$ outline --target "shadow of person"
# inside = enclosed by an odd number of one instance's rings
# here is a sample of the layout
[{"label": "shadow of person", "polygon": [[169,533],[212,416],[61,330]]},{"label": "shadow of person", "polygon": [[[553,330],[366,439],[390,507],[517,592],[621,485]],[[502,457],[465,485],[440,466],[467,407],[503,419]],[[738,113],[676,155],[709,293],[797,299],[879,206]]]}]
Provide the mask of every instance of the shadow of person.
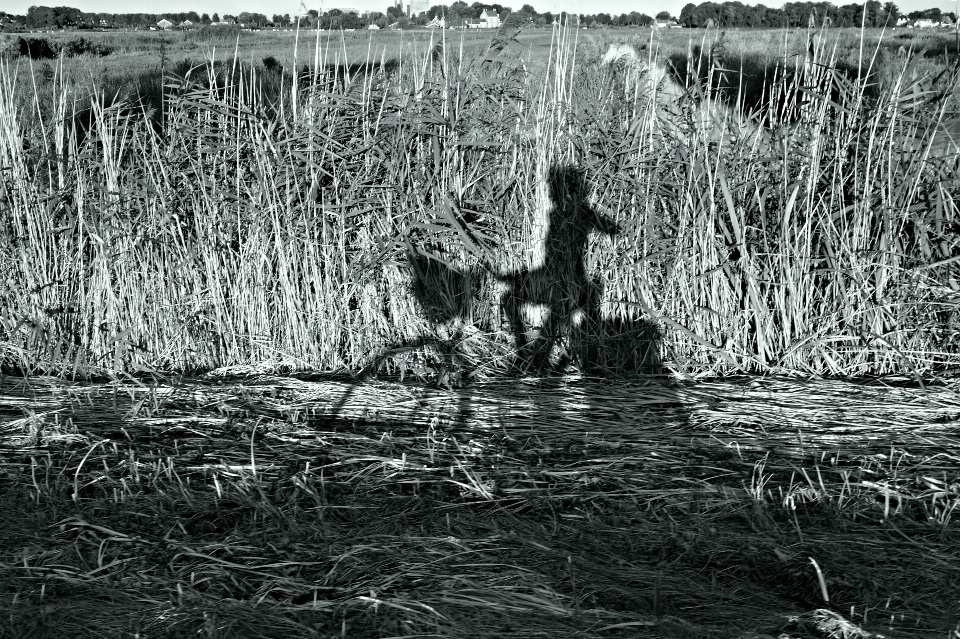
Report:
[{"label": "shadow of person", "polygon": [[547,232],[543,241],[540,264],[497,277],[506,287],[500,302],[511,328],[516,345],[517,365],[524,372],[539,372],[551,369],[563,370],[572,365],[584,366],[585,358],[574,349],[581,327],[598,324],[602,287],[588,274],[585,262],[591,232],[613,236],[619,232],[617,224],[592,208],[589,201],[589,185],[580,169],[567,165],[556,165],[550,168],[547,182],[550,204]]}]

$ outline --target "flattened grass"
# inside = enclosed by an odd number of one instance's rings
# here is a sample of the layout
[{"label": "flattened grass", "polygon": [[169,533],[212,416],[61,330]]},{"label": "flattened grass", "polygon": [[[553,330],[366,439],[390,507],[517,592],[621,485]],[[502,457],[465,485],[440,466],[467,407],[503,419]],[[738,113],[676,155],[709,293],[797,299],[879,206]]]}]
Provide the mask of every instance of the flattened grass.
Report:
[{"label": "flattened grass", "polygon": [[392,383],[257,377],[93,385],[4,377],[0,391],[3,441],[0,464],[5,526],[0,531],[0,637],[217,637],[400,636],[489,637],[688,637],[931,637],[957,630],[960,574],[955,508],[960,501],[957,426],[960,410],[956,389],[777,380],[730,380],[679,386],[655,379],[630,383],[571,378],[485,384],[456,392]]}]

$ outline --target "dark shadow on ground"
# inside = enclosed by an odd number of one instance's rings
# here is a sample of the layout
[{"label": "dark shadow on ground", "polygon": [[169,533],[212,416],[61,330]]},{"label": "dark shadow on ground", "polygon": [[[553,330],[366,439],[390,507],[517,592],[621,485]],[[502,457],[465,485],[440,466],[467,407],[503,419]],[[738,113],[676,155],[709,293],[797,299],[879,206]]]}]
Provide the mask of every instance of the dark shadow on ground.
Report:
[{"label": "dark shadow on ground", "polygon": [[442,384],[449,382],[448,372],[463,365],[468,358],[457,352],[466,327],[473,326],[492,334],[503,327],[490,327],[490,309],[478,309],[478,303],[493,286],[500,290],[495,296],[513,343],[510,364],[502,372],[514,375],[539,377],[557,375],[584,374],[596,377],[627,377],[640,374],[657,375],[664,373],[660,356],[661,335],[655,323],[641,317],[604,317],[600,309],[604,286],[587,271],[586,259],[592,235],[616,236],[620,231],[616,221],[595,209],[590,202],[591,186],[583,171],[574,165],[558,164],[550,168],[546,181],[550,200],[545,234],[533,264],[507,273],[484,263],[473,268],[455,268],[445,257],[445,247],[439,242],[408,243],[406,258],[411,277],[411,292],[432,331],[429,335],[385,349],[372,368],[376,372],[387,357],[428,346],[440,351],[443,362],[437,380]]},{"label": "dark shadow on ground", "polygon": [[[680,85],[690,87],[691,96],[699,101],[708,97],[741,109],[745,115],[764,115],[768,122],[780,124],[796,123],[802,119],[804,103],[812,101],[827,101],[833,105],[849,105],[859,94],[851,83],[864,83],[863,95],[869,104],[874,104],[879,98],[876,69],[860,68],[842,59],[835,60],[831,69],[814,64],[817,86],[804,86],[811,78],[798,77],[797,69],[783,67],[782,62],[771,63],[759,55],[725,56],[722,40],[709,49],[694,44],[689,53],[676,53],[667,57],[667,62]],[[776,84],[779,89],[771,96],[771,83]]]}]

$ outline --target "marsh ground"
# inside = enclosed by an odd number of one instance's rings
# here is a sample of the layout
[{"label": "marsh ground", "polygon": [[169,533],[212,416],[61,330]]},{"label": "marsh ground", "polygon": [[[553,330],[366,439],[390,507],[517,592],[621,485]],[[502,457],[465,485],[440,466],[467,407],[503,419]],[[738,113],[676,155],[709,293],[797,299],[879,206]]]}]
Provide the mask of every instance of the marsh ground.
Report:
[{"label": "marsh ground", "polygon": [[76,637],[609,637],[724,638],[954,637],[960,622],[960,557],[957,552],[960,401],[955,384],[923,389],[893,380],[868,384],[767,379],[730,379],[679,385],[656,378],[617,381],[569,377],[495,382],[453,392],[387,381],[253,376],[94,384],[4,377],[0,389],[0,483],[4,525],[0,530],[0,638]]}]

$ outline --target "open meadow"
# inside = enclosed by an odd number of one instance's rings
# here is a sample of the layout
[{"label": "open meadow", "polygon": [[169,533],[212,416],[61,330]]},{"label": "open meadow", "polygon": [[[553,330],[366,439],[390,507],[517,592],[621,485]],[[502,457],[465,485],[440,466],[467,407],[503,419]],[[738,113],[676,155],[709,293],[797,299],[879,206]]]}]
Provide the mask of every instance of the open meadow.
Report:
[{"label": "open meadow", "polygon": [[[956,508],[960,501],[960,59],[954,34],[901,30],[515,30],[508,25],[496,32],[177,32],[83,33],[0,35],[0,514],[0,637],[501,637],[960,638],[960,557]],[[60,58],[21,55],[20,37],[38,38]],[[611,44],[631,44],[625,59],[602,63]]]}]

